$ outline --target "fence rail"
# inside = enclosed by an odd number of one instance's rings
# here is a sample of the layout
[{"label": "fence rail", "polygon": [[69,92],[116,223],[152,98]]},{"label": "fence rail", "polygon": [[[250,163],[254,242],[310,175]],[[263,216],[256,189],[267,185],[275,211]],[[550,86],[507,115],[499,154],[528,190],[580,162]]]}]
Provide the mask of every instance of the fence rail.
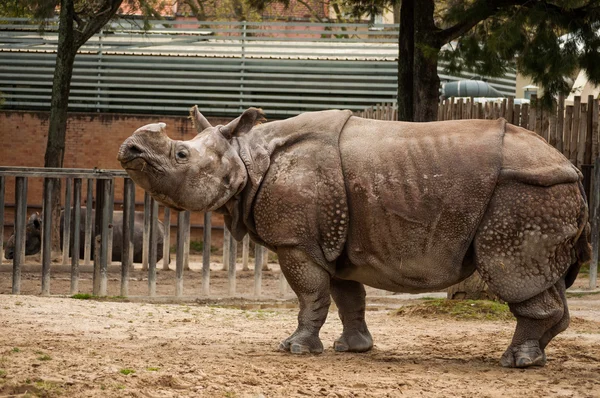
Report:
[{"label": "fence rail", "polygon": [[[187,111],[189,104],[198,104],[204,114],[216,116],[232,116],[251,106],[268,109],[270,117],[281,118],[307,111],[333,108],[359,110],[371,105],[395,100],[397,91],[398,25],[339,24],[331,23],[263,23],[241,22],[151,21],[147,31],[134,21],[123,20],[114,23],[90,39],[81,49],[75,61],[69,108],[74,111],[180,114]],[[0,91],[4,95],[4,108],[28,110],[49,110],[58,34],[56,20],[50,21],[45,34],[39,34],[38,25],[25,19],[0,19]],[[490,84],[505,95],[515,95],[517,75],[508,72],[505,77],[488,79]],[[452,76],[444,75],[441,64],[439,71],[442,81],[451,81],[473,78],[467,74]]]},{"label": "fence rail", "polygon": [[[50,295],[52,209],[52,187],[60,179],[64,188],[65,200],[63,224],[63,264],[68,264],[70,251],[71,277],[69,294],[79,293],[80,244],[85,246],[84,263],[93,262],[93,282],[92,294],[106,297],[108,285],[108,266],[112,259],[113,237],[114,190],[116,182],[120,181],[124,184],[120,296],[129,297],[129,273],[133,265],[133,245],[135,222],[135,194],[134,183],[123,170],[60,169],[15,167],[0,167],[0,259],[5,255],[2,251],[4,232],[6,177],[15,177],[15,219],[14,228],[15,244],[12,271],[12,294],[19,294],[21,290],[21,269],[25,262],[25,254],[27,211],[27,187],[30,178],[43,178],[44,188],[42,211],[42,239],[41,295]],[[144,210],[143,253],[142,270],[148,272],[148,297],[156,296],[158,224],[158,204],[146,192]],[[184,270],[189,269],[190,223],[190,211],[178,212],[177,221],[175,276],[175,297],[183,296]],[[210,296],[210,282],[211,214],[204,214],[204,232],[202,266],[202,288],[196,295]],[[224,269],[228,270],[228,296],[236,296],[237,243],[232,237],[224,240],[224,253],[229,253],[223,262]],[[267,248],[255,244],[254,287],[254,297],[262,296],[262,271],[268,256]],[[164,208],[163,269],[169,269],[170,255],[170,209]],[[249,270],[249,236],[243,239],[242,267]],[[83,180],[87,180],[87,206],[81,207]],[[83,242],[79,240],[80,220],[85,220],[85,238]],[[280,294],[287,294],[287,284],[280,273]],[[93,191],[95,186],[95,217],[92,216]],[[95,255],[91,258],[91,245],[95,247]],[[80,216],[85,210],[85,217]]]}]

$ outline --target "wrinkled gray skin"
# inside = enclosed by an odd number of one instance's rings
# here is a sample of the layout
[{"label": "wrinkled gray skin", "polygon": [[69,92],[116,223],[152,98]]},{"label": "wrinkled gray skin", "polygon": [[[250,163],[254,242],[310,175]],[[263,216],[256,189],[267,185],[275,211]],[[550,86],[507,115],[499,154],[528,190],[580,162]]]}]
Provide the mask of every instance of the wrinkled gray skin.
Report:
[{"label": "wrinkled gray skin", "polygon": [[579,171],[538,135],[503,121],[472,120],[426,123],[383,122],[353,117],[349,111],[328,111],[307,113],[282,121],[263,124],[262,111],[251,108],[226,126],[211,126],[196,108],[190,112],[199,134],[190,141],[173,141],[166,136],[164,123],[143,126],[122,144],[118,158],[133,180],[161,202],[176,209],[222,212],[229,229],[238,241],[248,232],[253,240],[277,252],[283,272],[299,299],[298,329],[279,346],[293,353],[319,353],[324,349],[318,335],[327,315],[331,297],[336,303],[344,329],[334,344],[335,351],[366,352],[374,344],[365,321],[365,284],[390,291],[419,292],[443,289],[461,281],[477,270],[500,298],[506,301],[517,320],[516,332],[500,363],[510,368],[545,365],[545,348],[552,338],[567,328],[570,320],[564,290],[573,283],[582,262],[590,257],[588,211]]},{"label": "wrinkled gray skin", "polygon": [[[37,213],[33,213],[30,217],[26,225],[26,255],[31,255],[39,253],[41,249],[41,233],[42,219]],[[112,261],[121,261],[122,253],[123,211],[115,211],[113,214],[113,236]],[[135,212],[134,225],[134,242],[133,249],[134,253],[133,260],[136,263],[142,263],[143,230],[144,212]],[[84,259],[85,225],[85,208],[82,208],[80,215],[80,251],[79,258]],[[162,259],[163,253],[163,246],[164,228],[163,224],[159,220],[159,231],[157,249],[157,260]],[[14,234],[8,239],[5,250],[5,259],[13,259],[15,243]],[[61,248],[63,245],[63,230],[64,214],[61,212],[60,239]],[[92,243],[91,252],[91,258],[94,259],[95,248]],[[70,254],[71,254],[73,243],[73,237],[71,234],[70,241]],[[92,212],[92,220],[95,225],[95,209]]]}]

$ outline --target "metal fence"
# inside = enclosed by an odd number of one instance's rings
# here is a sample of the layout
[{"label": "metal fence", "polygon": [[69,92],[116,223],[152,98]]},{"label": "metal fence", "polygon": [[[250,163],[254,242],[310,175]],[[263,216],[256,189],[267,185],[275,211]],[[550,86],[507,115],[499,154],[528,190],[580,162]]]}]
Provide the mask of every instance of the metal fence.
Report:
[{"label": "metal fence", "polygon": [[[203,22],[152,20],[147,31],[131,21],[117,21],[87,41],[76,57],[69,105],[70,111],[179,114],[186,112],[190,104],[198,104],[204,114],[220,116],[238,115],[242,110],[252,106],[268,109],[269,115],[280,118],[308,111],[334,108],[357,110],[379,103],[395,101],[397,90],[398,25],[311,23]],[[26,110],[49,110],[58,34],[56,21],[49,21],[45,33],[40,34],[36,23],[23,19],[0,19],[0,92],[4,93],[4,108]],[[490,79],[488,83],[505,95],[515,95],[516,75],[508,72],[504,77]],[[441,64],[439,71],[442,82],[469,79],[472,75],[451,76],[444,74]]]},{"label": "metal fence", "polygon": [[[78,294],[80,244],[85,247],[84,263],[93,262],[93,296],[107,296],[108,266],[111,262],[113,243],[113,220],[115,197],[115,185],[121,181],[124,187],[120,292],[120,296],[129,297],[129,273],[133,265],[133,241],[135,205],[135,190],[133,181],[122,170],[57,169],[46,168],[0,167],[0,259],[2,256],[4,230],[6,177],[15,177],[15,219],[14,228],[15,244],[12,271],[12,294],[19,294],[21,290],[21,269],[25,261],[25,235],[27,215],[27,194],[29,178],[43,178],[44,190],[42,209],[42,239],[41,295],[50,295],[51,251],[51,236],[52,225],[50,193],[54,184],[60,179],[65,194],[63,230],[62,263],[68,264],[70,251],[71,278],[69,294]],[[159,204],[146,193],[144,200],[143,260],[142,267],[147,273],[149,298],[156,296],[157,274],[157,245],[159,229]],[[183,296],[184,271],[189,264],[190,230],[190,211],[178,212],[177,223],[175,276],[175,297]],[[211,213],[204,213],[202,271],[202,287],[195,295],[210,296],[210,283]],[[224,267],[227,271],[228,285],[227,294],[231,297],[236,296],[237,241],[227,233],[223,243]],[[262,272],[268,251],[260,245],[255,245],[254,286],[254,297],[262,296]],[[164,208],[163,269],[169,269],[170,249],[170,209]],[[242,262],[244,269],[248,268],[249,236],[243,239]],[[287,283],[281,273],[279,279],[279,292],[286,295]],[[87,180],[86,207],[82,207],[82,188],[83,180]],[[79,236],[81,218],[85,220],[85,238],[81,241]],[[95,216],[92,215],[92,205],[95,201]],[[91,259],[92,244],[95,252]],[[81,217],[81,211],[85,211],[85,217]]]}]

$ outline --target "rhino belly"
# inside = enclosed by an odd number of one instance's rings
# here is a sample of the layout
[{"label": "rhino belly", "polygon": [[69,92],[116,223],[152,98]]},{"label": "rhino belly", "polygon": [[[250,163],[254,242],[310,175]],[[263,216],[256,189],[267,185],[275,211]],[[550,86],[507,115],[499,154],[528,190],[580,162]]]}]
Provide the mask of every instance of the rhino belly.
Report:
[{"label": "rhino belly", "polygon": [[363,283],[388,290],[414,292],[445,288],[473,273],[473,267],[465,258],[495,187],[502,161],[502,139],[505,126],[500,122],[472,122],[416,123],[385,122],[351,118],[344,129],[340,141],[340,149],[349,208],[349,226],[346,247],[347,262],[339,268],[339,277],[357,280]]}]

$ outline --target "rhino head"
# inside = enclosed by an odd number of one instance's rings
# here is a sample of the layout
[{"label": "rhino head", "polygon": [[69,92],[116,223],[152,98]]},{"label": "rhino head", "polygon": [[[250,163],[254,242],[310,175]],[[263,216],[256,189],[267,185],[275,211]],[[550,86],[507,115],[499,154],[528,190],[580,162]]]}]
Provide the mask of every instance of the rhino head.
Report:
[{"label": "rhino head", "polygon": [[201,114],[195,105],[190,111],[190,116],[198,134],[193,139],[186,141],[171,140],[166,134],[164,123],[149,124],[138,129],[120,147],[118,159],[134,182],[148,192],[159,202],[177,210],[210,211],[220,208],[231,198],[240,192],[245,186],[248,176],[245,166],[233,144],[233,140],[251,130],[253,126],[264,121],[262,110],[254,108],[247,109],[241,116],[226,125],[212,126]]},{"label": "rhino head", "polygon": [[[39,253],[41,249],[41,218],[39,213],[33,213],[27,221],[25,233],[25,255],[31,255]],[[15,244],[15,234],[13,233],[9,238],[6,244],[5,251],[5,258],[10,260],[14,258]]]}]

